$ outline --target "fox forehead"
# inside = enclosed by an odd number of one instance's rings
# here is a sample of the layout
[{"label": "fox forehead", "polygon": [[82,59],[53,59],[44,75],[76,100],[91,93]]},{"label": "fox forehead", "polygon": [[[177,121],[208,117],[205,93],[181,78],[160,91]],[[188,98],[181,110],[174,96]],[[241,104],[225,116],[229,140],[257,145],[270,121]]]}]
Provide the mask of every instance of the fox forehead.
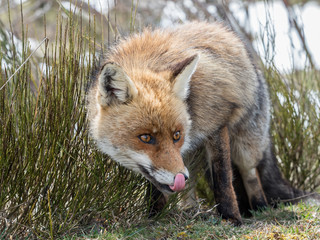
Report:
[{"label": "fox forehead", "polygon": [[100,108],[100,117],[101,119],[99,124],[106,127],[106,134],[110,134],[114,132],[118,135],[139,134],[147,133],[152,134],[162,134],[171,133],[178,130],[185,130],[189,124],[189,116],[183,103],[176,101],[173,99],[167,99],[167,101],[159,100],[154,96],[151,98],[150,94],[142,94],[131,102],[125,105],[105,108]]},{"label": "fox forehead", "polygon": [[100,108],[100,113],[102,121],[101,124],[109,125],[109,127],[116,125],[114,130],[121,133],[121,129],[125,129],[134,132],[143,130],[149,133],[163,133],[167,131],[172,132],[188,126],[188,116],[186,103],[177,98],[172,91],[172,85],[165,73],[156,73],[145,71],[135,71],[128,74],[134,83],[137,89],[137,97],[126,104],[103,107]]}]

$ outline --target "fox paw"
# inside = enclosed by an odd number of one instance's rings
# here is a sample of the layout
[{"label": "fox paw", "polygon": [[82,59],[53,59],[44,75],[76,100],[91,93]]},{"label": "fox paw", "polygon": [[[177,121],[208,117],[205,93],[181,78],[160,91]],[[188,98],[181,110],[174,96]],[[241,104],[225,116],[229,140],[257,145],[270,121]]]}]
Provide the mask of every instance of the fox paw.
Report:
[{"label": "fox paw", "polygon": [[241,216],[240,218],[229,218],[228,221],[229,221],[235,226],[241,226],[243,223]]}]

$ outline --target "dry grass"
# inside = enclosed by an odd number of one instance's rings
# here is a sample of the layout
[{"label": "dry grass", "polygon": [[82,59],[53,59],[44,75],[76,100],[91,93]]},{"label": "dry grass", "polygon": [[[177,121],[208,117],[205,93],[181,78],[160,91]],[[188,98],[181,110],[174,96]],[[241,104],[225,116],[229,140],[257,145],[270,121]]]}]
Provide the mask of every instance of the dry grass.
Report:
[{"label": "dry grass", "polygon": [[17,69],[31,53],[30,48],[26,41],[28,32],[24,32],[21,49],[14,49],[17,45],[14,41],[5,43],[16,52],[11,59],[3,59],[0,54],[1,61],[6,60],[6,66],[0,69],[0,86],[4,86],[0,93],[0,120],[1,124],[0,133],[0,187],[1,191],[0,202],[0,236],[6,238],[10,235],[16,236],[54,238],[79,230],[79,226],[90,225],[95,219],[102,218],[107,219],[122,216],[128,219],[139,219],[145,209],[140,206],[146,205],[144,197],[145,180],[138,176],[120,167],[105,156],[96,151],[94,144],[89,140],[86,118],[84,91],[89,79],[95,59],[95,38],[69,13],[68,18],[64,18],[59,14],[57,21],[56,41],[46,42],[42,58],[31,58],[6,85],[5,84]]},{"label": "dry grass", "polygon": [[[319,226],[320,206],[308,205],[301,203],[296,205],[284,207],[283,205],[276,209],[268,209],[263,212],[254,212],[254,216],[249,219],[244,219],[244,224],[240,227],[235,227],[228,222],[211,213],[205,212],[195,214],[195,212],[179,212],[171,213],[166,219],[162,219],[158,221],[154,221],[144,222],[128,228],[119,227],[115,229],[95,229],[89,234],[76,237],[79,239],[153,239],[180,240],[203,239],[238,239],[267,240],[274,239],[279,240],[300,239],[320,239],[320,233]],[[69,237],[64,239],[77,239]]]}]

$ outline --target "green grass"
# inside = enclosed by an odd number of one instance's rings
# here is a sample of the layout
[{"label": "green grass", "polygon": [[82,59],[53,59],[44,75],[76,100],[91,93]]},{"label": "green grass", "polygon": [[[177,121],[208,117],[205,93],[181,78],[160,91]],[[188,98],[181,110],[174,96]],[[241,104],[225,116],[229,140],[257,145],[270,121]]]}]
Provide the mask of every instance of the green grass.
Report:
[{"label": "green grass", "polygon": [[[292,206],[286,206],[282,205],[277,209],[273,209],[269,208],[262,212],[253,212],[253,218],[244,218],[244,224],[239,227],[235,227],[228,222],[211,213],[205,212],[195,214],[195,212],[178,212],[171,214],[169,218],[141,223],[137,225],[127,228],[119,227],[116,229],[101,229],[84,236],[77,236],[77,239],[157,239],[213,239],[282,239],[320,239],[320,206],[302,203]],[[66,239],[76,239],[71,237]]]}]

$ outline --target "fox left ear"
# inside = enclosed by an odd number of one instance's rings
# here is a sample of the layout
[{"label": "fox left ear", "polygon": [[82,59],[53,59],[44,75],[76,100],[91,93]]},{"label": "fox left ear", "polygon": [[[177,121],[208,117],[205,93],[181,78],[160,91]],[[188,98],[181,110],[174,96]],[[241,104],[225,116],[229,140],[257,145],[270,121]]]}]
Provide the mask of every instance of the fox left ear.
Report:
[{"label": "fox left ear", "polygon": [[173,80],[173,91],[180,99],[184,100],[188,97],[189,89],[189,83],[191,78],[195,71],[196,70],[199,59],[199,55],[198,54],[184,60],[173,67],[170,69],[174,71],[173,72],[172,75],[174,79]]},{"label": "fox left ear", "polygon": [[101,106],[107,106],[113,104],[122,104],[127,102],[134,98],[137,95],[138,91],[133,82],[121,67],[114,63],[110,62],[105,64],[102,68],[98,78],[98,96],[97,94],[98,101]]}]

